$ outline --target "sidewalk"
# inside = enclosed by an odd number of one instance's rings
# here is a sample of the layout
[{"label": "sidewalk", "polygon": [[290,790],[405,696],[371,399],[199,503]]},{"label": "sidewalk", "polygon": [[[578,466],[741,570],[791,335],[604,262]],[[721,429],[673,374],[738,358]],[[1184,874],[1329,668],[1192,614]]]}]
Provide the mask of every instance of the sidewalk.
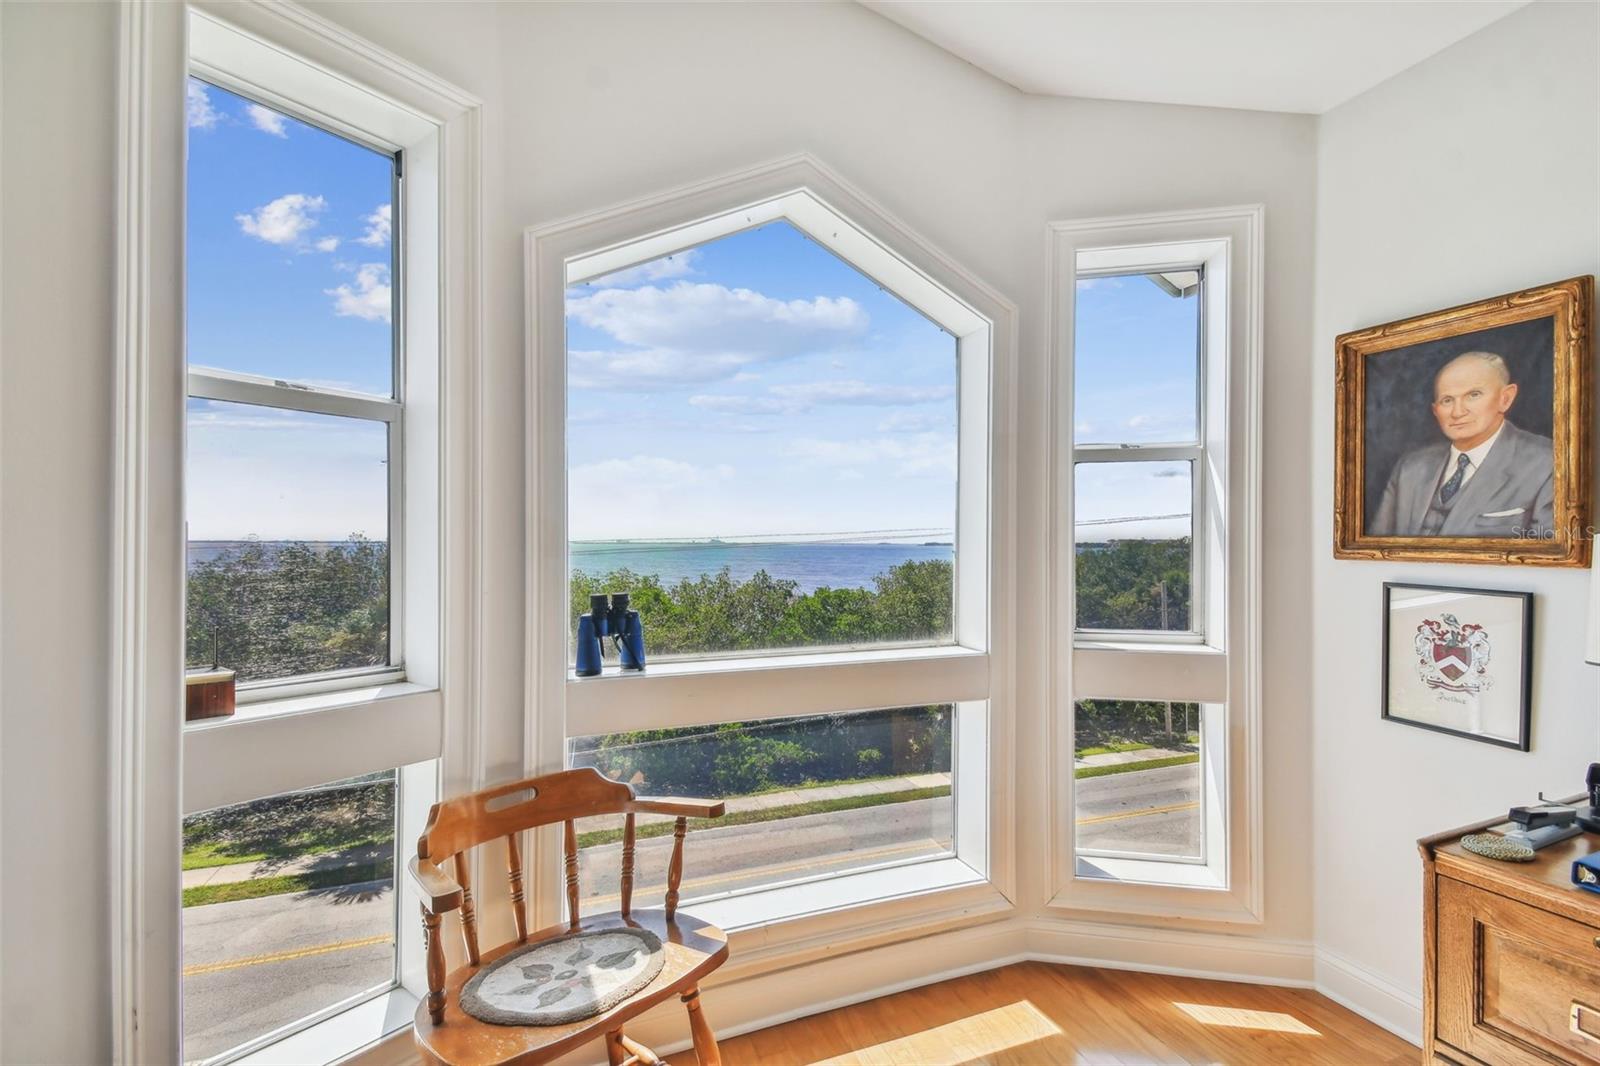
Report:
[{"label": "sidewalk", "polygon": [[1148,761],[1172,757],[1178,757],[1195,754],[1194,750],[1174,749],[1152,747],[1131,751],[1103,753],[1074,759],[1074,769],[1095,766],[1113,765]]}]

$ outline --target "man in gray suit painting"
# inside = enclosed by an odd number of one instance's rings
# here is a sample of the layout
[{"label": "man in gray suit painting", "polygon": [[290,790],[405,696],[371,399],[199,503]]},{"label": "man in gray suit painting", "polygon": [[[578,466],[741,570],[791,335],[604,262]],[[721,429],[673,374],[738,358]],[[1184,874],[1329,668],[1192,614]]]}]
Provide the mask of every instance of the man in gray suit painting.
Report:
[{"label": "man in gray suit painting", "polygon": [[1553,446],[1551,439],[1520,429],[1505,418],[1519,391],[1502,357],[1491,352],[1474,351],[1459,355],[1435,375],[1432,411],[1446,440],[1409,451],[1395,465],[1367,533],[1377,536],[1447,536],[1508,538],[1553,528]]}]

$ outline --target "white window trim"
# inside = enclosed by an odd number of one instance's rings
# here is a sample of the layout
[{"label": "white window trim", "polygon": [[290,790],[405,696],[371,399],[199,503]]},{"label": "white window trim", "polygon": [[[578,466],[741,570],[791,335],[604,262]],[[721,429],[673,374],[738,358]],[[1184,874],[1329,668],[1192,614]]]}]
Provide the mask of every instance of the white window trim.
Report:
[{"label": "white window trim", "polygon": [[[1048,225],[1047,268],[1050,409],[1053,419],[1049,477],[1051,590],[1046,739],[1040,758],[1048,792],[1048,912],[1150,915],[1251,925],[1265,920],[1260,695],[1260,541],[1263,207],[1249,206],[1060,222]],[[1207,301],[1202,431],[1207,461],[1205,497],[1226,501],[1226,511],[1204,531],[1197,511],[1196,542],[1204,532],[1205,558],[1197,570],[1211,576],[1204,603],[1203,641],[1176,642],[1162,635],[1076,631],[1072,477],[1074,459],[1072,374],[1076,278],[1082,261],[1095,273],[1140,271],[1173,255],[1172,245],[1188,245],[1173,261],[1205,261],[1207,283],[1220,300]],[[1075,697],[1110,699],[1158,699],[1207,704],[1203,765],[1208,862],[1180,863],[1134,858],[1081,860],[1075,853],[1073,710]]]},{"label": "white window trim", "polygon": [[[729,176],[527,231],[528,400],[528,748],[524,756],[530,774],[563,768],[566,736],[716,721],[740,707],[739,720],[928,703],[958,702],[957,867],[932,861],[846,875],[800,889],[780,887],[696,905],[733,923],[735,951],[778,943],[800,943],[815,930],[899,929],[916,936],[917,915],[932,920],[953,904],[966,913],[1006,913],[1014,897],[1011,668],[1014,536],[1009,515],[1014,479],[1011,434],[990,429],[1015,425],[1014,356],[1015,308],[810,156],[797,155]],[[654,665],[641,676],[576,680],[570,676],[566,515],[566,355],[564,305],[566,285],[779,217],[786,217],[850,262],[873,261],[872,275],[956,334],[961,371],[957,540],[965,565],[958,562],[954,642],[950,646],[852,651],[829,650]],[[545,833],[532,853],[534,906],[540,923],[558,922],[562,903],[556,838]],[[816,911],[816,900],[842,890],[866,892],[853,903]]]},{"label": "white window trim", "polygon": [[[361,753],[365,770],[401,766],[403,816],[416,821],[419,796],[431,801],[441,775],[453,790],[479,781],[483,762],[474,693],[481,687],[482,663],[477,661],[482,497],[477,484],[481,453],[481,105],[471,96],[293,4],[245,0],[239,3],[123,4],[120,39],[114,557],[111,809],[113,1055],[116,1062],[177,1061],[182,1057],[178,896],[182,815],[241,787],[201,775],[191,787],[184,774],[216,753],[223,771],[254,738],[277,755],[251,759],[250,798],[349,775],[303,765],[305,751],[325,751],[316,737],[363,729],[362,720],[403,718],[405,738],[389,736]],[[291,75],[248,78],[282,88],[272,102],[325,119],[383,101],[392,125],[371,127],[367,141],[406,147],[409,202],[435,214],[437,222],[403,238],[407,287],[433,296],[402,314],[407,349],[438,382],[428,402],[437,418],[409,420],[404,448],[433,468],[428,479],[409,478],[405,501],[413,548],[405,562],[407,628],[409,684],[372,688],[383,676],[360,678],[361,689],[315,694],[285,690],[283,700],[253,704],[232,721],[186,730],[182,723],[183,630],[183,434],[187,376],[183,348],[183,292],[168,280],[183,277],[185,86],[190,69],[191,15],[203,16],[200,47],[229,39],[207,33],[213,27],[236,30],[234,42],[259,56],[264,50]],[[397,959],[403,987],[422,987],[420,952],[403,921]],[[400,913],[416,913],[416,901],[401,877]],[[237,57],[206,54],[202,63],[235,69]],[[327,1045],[324,1062],[357,1049]],[[318,99],[319,87],[337,86],[334,99]]]}]

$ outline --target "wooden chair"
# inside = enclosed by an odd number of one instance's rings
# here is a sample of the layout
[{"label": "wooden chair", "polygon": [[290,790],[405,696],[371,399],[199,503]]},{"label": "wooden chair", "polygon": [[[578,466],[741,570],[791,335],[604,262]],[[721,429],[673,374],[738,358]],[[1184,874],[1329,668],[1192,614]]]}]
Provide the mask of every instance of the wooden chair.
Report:
[{"label": "wooden chair", "polygon": [[[699,1003],[698,982],[724,962],[729,954],[724,932],[677,910],[687,817],[720,818],[725,804],[706,800],[637,798],[629,785],[609,780],[593,769],[579,769],[508,783],[434,805],[409,870],[421,894],[429,993],[415,1013],[415,1037],[424,1062],[452,1065],[544,1063],[603,1035],[611,1066],[649,1066],[662,1062],[654,1052],[623,1035],[622,1024],[676,993],[687,1007],[693,1043],[701,1066],[721,1066],[716,1040]],[[595,1016],[572,1023],[546,1026],[508,1026],[483,1022],[460,1009],[460,991],[480,967],[525,944],[577,932],[620,926],[647,929],[661,939],[666,961],[658,976],[632,997]],[[565,884],[570,922],[529,933],[518,842],[520,831],[564,821]],[[576,818],[615,813],[624,815],[619,911],[580,918]],[[510,894],[517,939],[480,955],[468,859],[468,850],[498,837],[507,841]],[[663,910],[632,911],[636,814],[674,815],[676,823]],[[447,976],[440,934],[442,914],[459,910],[468,963]],[[447,858],[453,861],[453,875],[440,868]]]}]

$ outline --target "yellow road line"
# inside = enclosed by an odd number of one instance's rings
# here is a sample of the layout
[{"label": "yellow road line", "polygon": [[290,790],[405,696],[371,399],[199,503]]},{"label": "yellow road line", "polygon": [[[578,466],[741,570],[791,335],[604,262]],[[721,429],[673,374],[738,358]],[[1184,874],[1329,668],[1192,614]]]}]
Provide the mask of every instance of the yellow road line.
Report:
[{"label": "yellow road line", "polygon": [[1199,801],[1190,802],[1117,813],[1080,818],[1076,820],[1076,825],[1085,825],[1123,819],[1195,809],[1199,807]]},{"label": "yellow road line", "polygon": [[185,977],[214,973],[250,966],[291,960],[393,942],[393,934],[382,934],[375,936],[332,943],[294,950],[251,956],[239,959],[207,964],[201,964],[185,967],[181,973]]}]

